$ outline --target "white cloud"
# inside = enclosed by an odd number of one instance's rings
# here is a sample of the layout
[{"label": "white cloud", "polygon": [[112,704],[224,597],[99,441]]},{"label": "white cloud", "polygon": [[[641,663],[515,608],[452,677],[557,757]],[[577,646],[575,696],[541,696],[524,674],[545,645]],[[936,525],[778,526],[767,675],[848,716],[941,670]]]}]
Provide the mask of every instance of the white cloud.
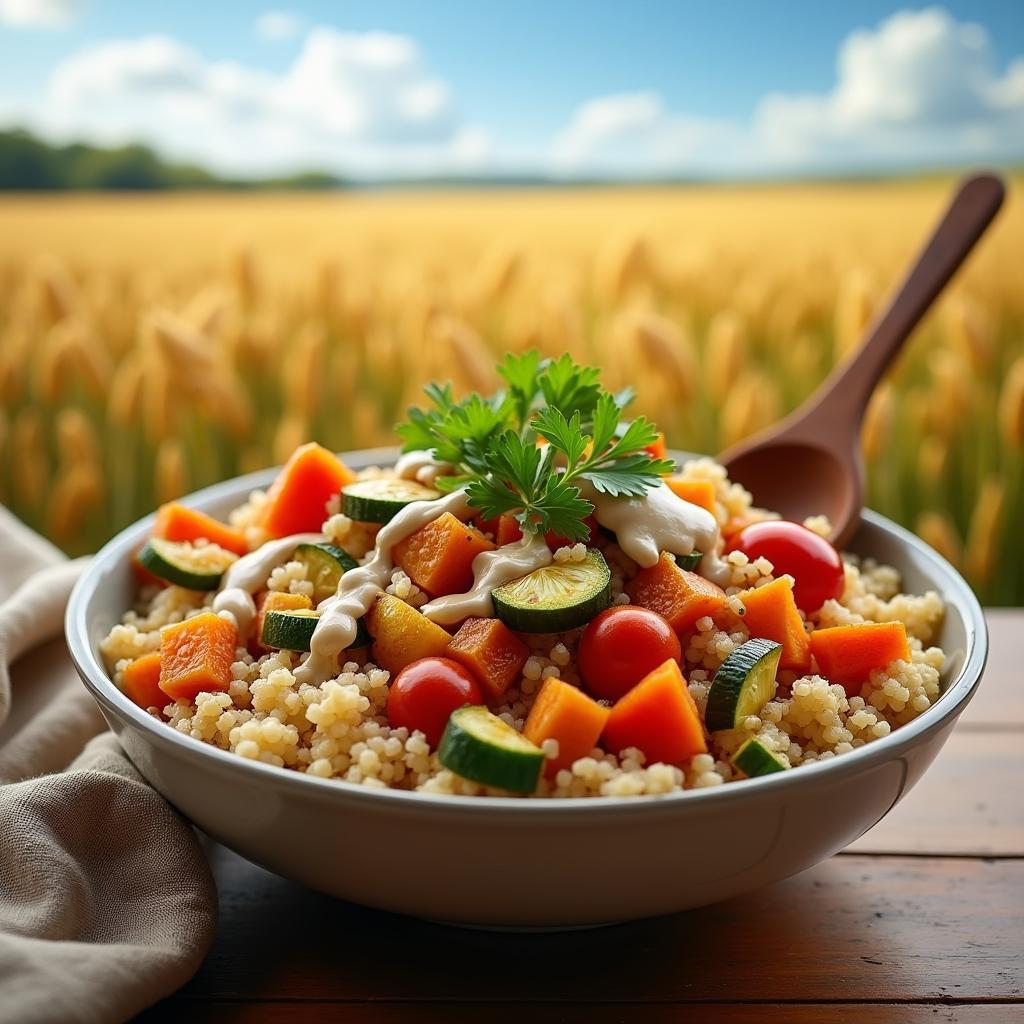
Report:
[{"label": "white cloud", "polygon": [[258,37],[270,42],[277,42],[291,39],[299,35],[303,27],[304,22],[302,18],[293,12],[281,10],[268,10],[259,16],[254,25],[254,29]]},{"label": "white cloud", "polygon": [[62,62],[53,72],[44,95],[25,114],[31,125],[53,139],[84,138],[106,143],[143,140],[176,157],[202,161],[226,173],[259,174],[315,166],[346,173],[423,173],[477,166],[489,147],[480,131],[461,122],[449,86],[429,69],[414,39],[386,33],[347,34],[320,26],[308,34],[300,52],[286,72],[275,74],[232,62],[214,62],[166,35],[108,42],[83,50]]},{"label": "white cloud", "polygon": [[911,164],[1024,159],[1024,58],[1019,58],[1000,74],[987,32],[980,25],[958,22],[940,8],[895,13],[876,29],[852,32],[839,48],[836,85],[827,94],[769,94],[759,101],[749,121],[715,121],[670,110],[657,94],[643,93],[598,98],[582,105],[554,146],[554,161],[564,171],[652,174],[696,172],[752,173],[898,167]]},{"label": "white cloud", "polygon": [[79,0],[0,0],[0,22],[20,27],[31,28],[61,28],[70,23],[78,13],[80,6]]}]

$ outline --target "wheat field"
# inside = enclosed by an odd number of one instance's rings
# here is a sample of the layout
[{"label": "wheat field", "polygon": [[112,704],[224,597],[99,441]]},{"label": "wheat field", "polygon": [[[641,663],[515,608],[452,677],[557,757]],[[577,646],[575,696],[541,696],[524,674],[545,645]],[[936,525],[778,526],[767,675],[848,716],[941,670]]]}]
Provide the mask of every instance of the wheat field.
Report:
[{"label": "wheat field", "polygon": [[[878,183],[609,189],[123,196],[0,197],[0,500],[71,553],[86,552],[154,505],[221,478],[276,463],[301,441],[315,439],[338,450],[389,442],[391,428],[428,378],[453,379],[459,388],[492,388],[494,358],[507,350],[566,351],[604,368],[607,383],[638,388],[637,409],[655,417],[675,446],[711,453],[771,422],[801,401],[856,342],[946,202],[952,179]],[[869,411],[863,438],[873,507],[910,526],[959,566],[989,603],[1024,604],[1024,262],[1024,208],[1018,179],[996,227],[918,332]]]}]

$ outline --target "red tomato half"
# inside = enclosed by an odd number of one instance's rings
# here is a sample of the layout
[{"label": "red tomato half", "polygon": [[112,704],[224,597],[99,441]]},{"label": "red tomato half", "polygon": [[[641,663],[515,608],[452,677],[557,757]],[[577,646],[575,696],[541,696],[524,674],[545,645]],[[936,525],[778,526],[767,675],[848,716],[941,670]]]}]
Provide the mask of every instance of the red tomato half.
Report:
[{"label": "red tomato half", "polygon": [[678,636],[666,620],[655,612],[641,607],[623,605],[610,608],[598,614],[587,627],[581,638],[578,650],[578,667],[588,690],[599,698],[617,701],[650,672],[670,659],[680,661],[682,651]]},{"label": "red tomato half", "polygon": [[773,564],[775,575],[789,574],[795,579],[794,596],[797,604],[806,615],[817,611],[827,599],[841,597],[844,589],[844,569],[840,555],[826,539],[797,523],[779,520],[756,522],[743,528],[729,543],[729,550],[741,550],[752,560],[763,556]]},{"label": "red tomato half", "polygon": [[465,705],[479,705],[484,703],[480,688],[474,676],[460,664],[447,658],[429,657],[412,662],[399,672],[389,690],[387,710],[389,723],[395,727],[402,727],[423,732],[432,748],[437,747],[452,712]]}]

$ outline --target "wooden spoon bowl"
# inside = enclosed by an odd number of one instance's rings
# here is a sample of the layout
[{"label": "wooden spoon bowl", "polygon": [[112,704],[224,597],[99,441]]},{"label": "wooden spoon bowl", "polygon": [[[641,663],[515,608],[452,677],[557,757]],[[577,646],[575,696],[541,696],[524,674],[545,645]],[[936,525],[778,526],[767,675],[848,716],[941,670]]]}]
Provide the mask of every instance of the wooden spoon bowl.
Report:
[{"label": "wooden spoon bowl", "polygon": [[853,358],[840,365],[804,404],[778,424],[727,450],[719,458],[733,479],[751,491],[756,505],[777,511],[785,518],[799,522],[809,516],[827,514],[833,526],[831,541],[841,549],[856,530],[863,505],[864,475],[859,442],[864,411],[882,376],[925,313],[994,219],[1006,192],[1002,180],[988,173],[966,179],[959,187],[944,216],[884,311],[869,327],[867,337]]}]

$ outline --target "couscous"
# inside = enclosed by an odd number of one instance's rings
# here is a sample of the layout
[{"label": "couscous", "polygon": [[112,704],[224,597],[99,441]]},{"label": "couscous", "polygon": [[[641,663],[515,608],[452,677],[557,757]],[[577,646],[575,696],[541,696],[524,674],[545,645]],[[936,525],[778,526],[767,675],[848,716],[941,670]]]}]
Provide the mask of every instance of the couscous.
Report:
[{"label": "couscous", "polygon": [[256,492],[223,523],[177,503],[161,508],[152,537],[136,557],[139,599],[101,644],[114,682],[129,698],[177,731],[245,758],[348,783],[447,794],[552,797],[632,796],[719,785],[834,757],[881,738],[928,709],[939,696],[944,653],[932,644],[944,612],[938,594],[903,595],[897,571],[832,549],[824,519],[789,524],[752,505],[750,495],[709,458],[672,465],[657,430],[644,419],[622,420],[628,396],[605,393],[593,369],[527,354],[502,363],[503,392],[456,401],[448,388],[430,386],[428,409],[414,409],[398,431],[406,452],[394,467],[354,472],[316,443],[299,447],[267,492]]}]

